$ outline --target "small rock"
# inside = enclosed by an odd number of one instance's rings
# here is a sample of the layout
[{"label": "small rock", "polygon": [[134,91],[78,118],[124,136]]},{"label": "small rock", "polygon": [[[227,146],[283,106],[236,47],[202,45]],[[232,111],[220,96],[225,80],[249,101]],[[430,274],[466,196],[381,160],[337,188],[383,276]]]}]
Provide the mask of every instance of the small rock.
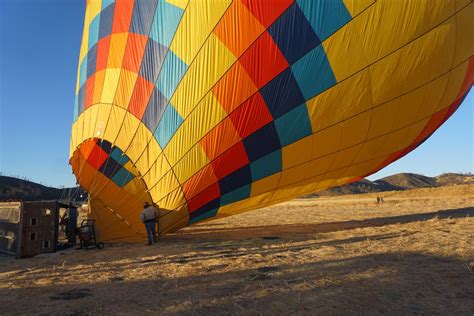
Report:
[{"label": "small rock", "polygon": [[261,239],[268,240],[276,240],[281,239],[280,237],[276,236],[263,236],[265,237],[261,237]]},{"label": "small rock", "polygon": [[258,272],[262,272],[263,273],[279,270],[279,267],[273,266],[263,266],[265,267],[261,267],[257,269]]},{"label": "small rock", "polygon": [[69,291],[63,292],[53,295],[49,297],[51,301],[62,300],[75,300],[83,298],[88,296],[92,296],[92,291],[89,289],[85,288],[81,288],[79,289],[74,289]]}]

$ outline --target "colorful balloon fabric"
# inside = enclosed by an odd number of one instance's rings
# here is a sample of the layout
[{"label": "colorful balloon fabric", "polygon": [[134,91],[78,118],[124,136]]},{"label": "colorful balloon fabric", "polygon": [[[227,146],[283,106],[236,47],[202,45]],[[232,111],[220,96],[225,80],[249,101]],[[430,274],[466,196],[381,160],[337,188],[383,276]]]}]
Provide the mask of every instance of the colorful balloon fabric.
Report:
[{"label": "colorful balloon fabric", "polygon": [[145,201],[160,205],[159,231],[164,234],[203,220],[218,218],[262,207],[316,191],[358,180],[377,171],[410,152],[424,141],[458,108],[474,81],[474,3],[468,0],[419,1],[371,0],[88,0],[79,63],[71,142],[70,163],[79,183],[90,193],[91,216],[96,219],[101,239],[107,241],[139,241],[146,235],[138,217]]}]

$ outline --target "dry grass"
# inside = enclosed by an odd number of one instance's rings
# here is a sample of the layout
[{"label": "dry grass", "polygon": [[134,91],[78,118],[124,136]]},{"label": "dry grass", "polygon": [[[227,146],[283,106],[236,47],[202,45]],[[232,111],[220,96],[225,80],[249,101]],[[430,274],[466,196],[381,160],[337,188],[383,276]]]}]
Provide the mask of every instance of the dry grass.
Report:
[{"label": "dry grass", "polygon": [[330,314],[441,314],[473,315],[474,311],[474,272],[470,266],[474,261],[474,184],[449,187],[384,193],[385,204],[377,207],[374,194],[301,200],[296,200],[268,208],[188,228],[162,239],[159,245],[148,247],[140,245],[115,245],[102,250],[81,251],[45,258],[18,260],[2,259],[0,269],[0,314],[64,314],[140,314],[149,313],[172,314]]}]

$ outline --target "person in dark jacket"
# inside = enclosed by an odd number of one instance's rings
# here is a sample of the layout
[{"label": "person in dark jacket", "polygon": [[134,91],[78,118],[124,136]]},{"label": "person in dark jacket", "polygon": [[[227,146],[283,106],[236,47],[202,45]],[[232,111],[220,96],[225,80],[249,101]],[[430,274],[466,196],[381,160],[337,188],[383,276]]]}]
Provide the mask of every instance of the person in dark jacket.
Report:
[{"label": "person in dark jacket", "polygon": [[143,210],[140,215],[140,218],[146,229],[148,238],[148,244],[146,245],[152,245],[152,244],[157,242],[156,227],[156,225],[158,217],[158,209],[152,205],[145,201]]}]

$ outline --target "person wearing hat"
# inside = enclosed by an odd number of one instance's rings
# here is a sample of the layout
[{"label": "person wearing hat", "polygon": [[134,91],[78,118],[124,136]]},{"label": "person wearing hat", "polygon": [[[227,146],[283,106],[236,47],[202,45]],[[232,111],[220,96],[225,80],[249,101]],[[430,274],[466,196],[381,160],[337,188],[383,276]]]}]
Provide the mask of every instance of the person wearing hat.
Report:
[{"label": "person wearing hat", "polygon": [[148,244],[146,245],[152,245],[152,244],[157,242],[156,227],[156,225],[158,217],[158,209],[152,205],[145,201],[143,210],[140,215],[140,218],[146,229],[148,238]]}]

